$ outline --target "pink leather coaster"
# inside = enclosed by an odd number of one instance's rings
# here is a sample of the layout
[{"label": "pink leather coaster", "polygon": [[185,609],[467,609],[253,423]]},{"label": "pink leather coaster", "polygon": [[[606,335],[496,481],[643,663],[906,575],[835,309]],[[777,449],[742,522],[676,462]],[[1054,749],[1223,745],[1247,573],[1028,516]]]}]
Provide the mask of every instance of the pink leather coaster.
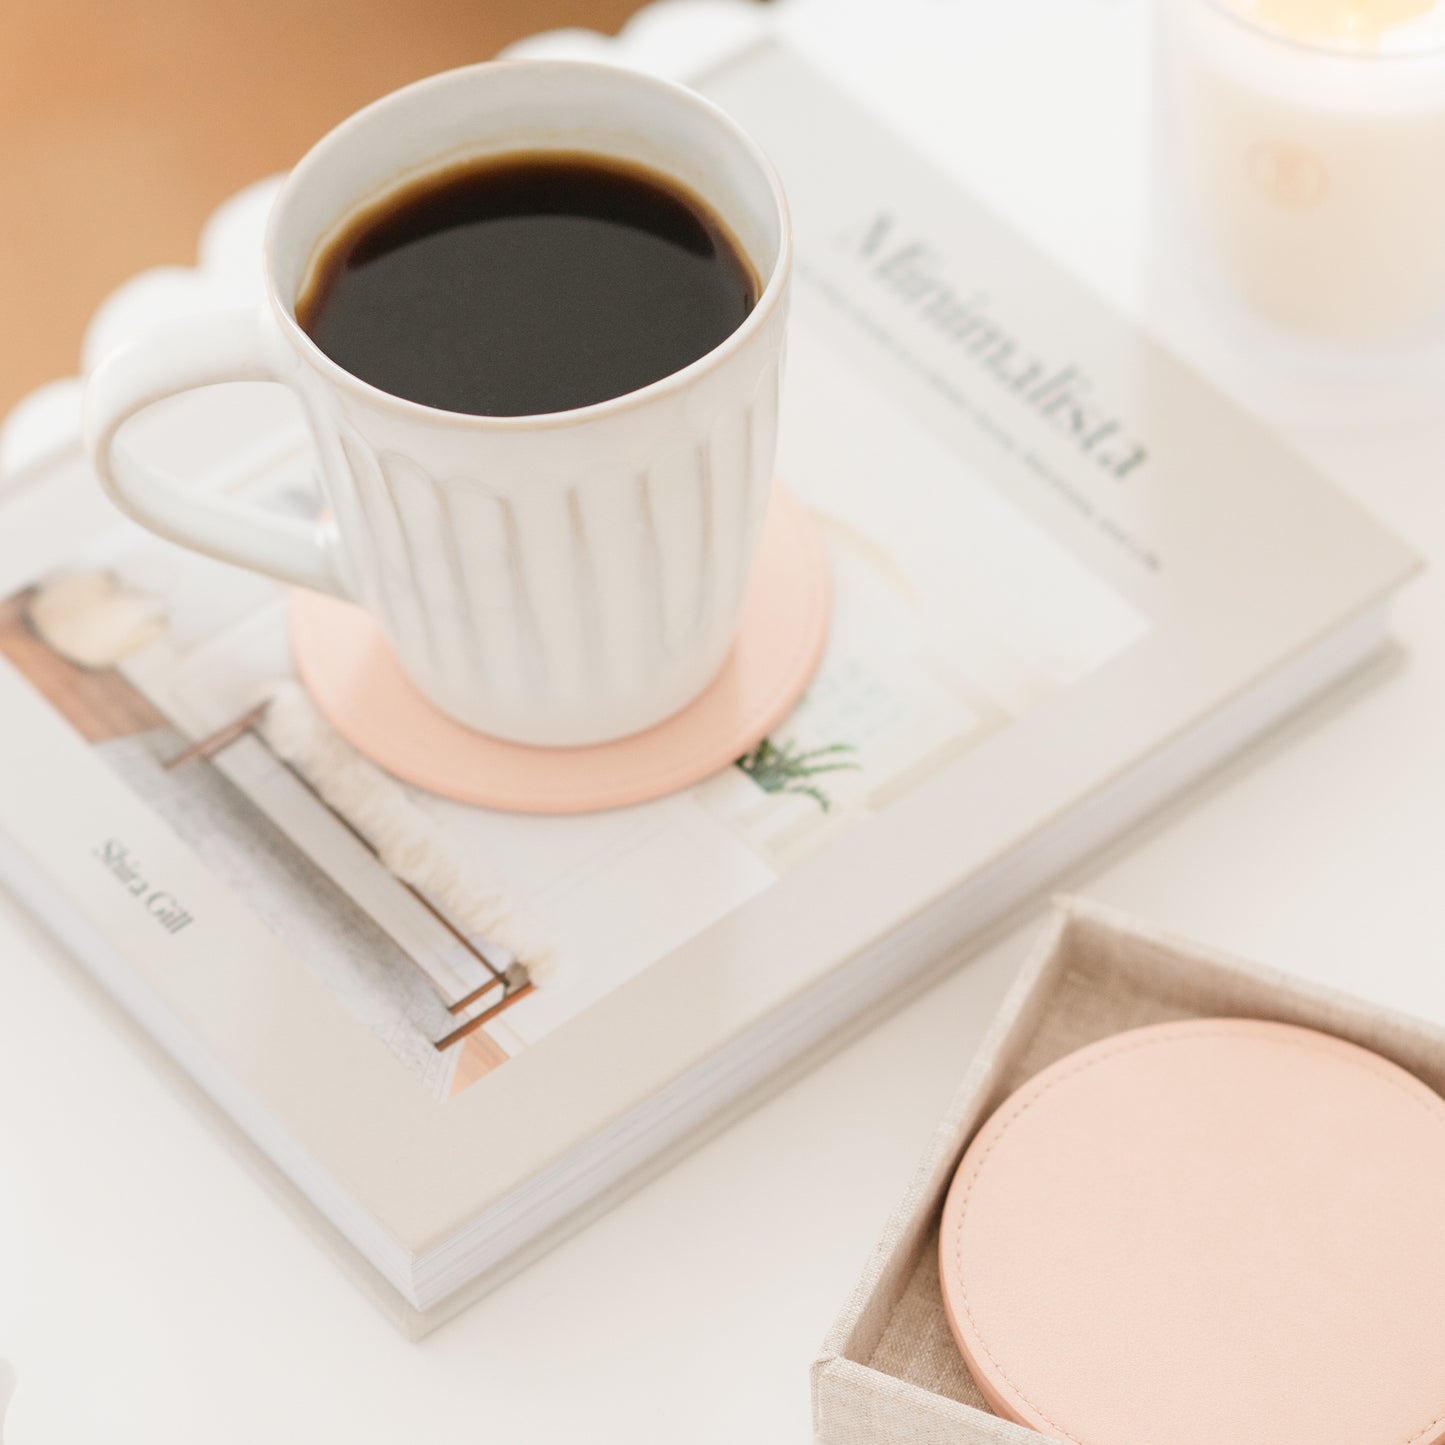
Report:
[{"label": "pink leather coaster", "polygon": [[406,782],[467,804],[526,813],[580,813],[639,803],[689,786],[729,765],[759,742],[787,716],[813,677],[827,639],[830,575],[819,531],[801,502],[777,485],[759,546],[736,643],[721,673],[698,699],[663,724],[633,737],[583,749],[530,747],[501,741],[466,728],[431,706],[402,670],[375,620],[354,605],[302,590],[292,597],[292,645],[298,674],[327,720],[362,754]]},{"label": "pink leather coaster", "polygon": [[999,1415],[1074,1445],[1433,1445],[1445,1439],[1445,1101],[1404,1070],[1373,1053],[1318,1032],[1267,1022],[1216,1018],[1130,1030],[1065,1057],[1015,1092],[984,1124],[964,1156],[944,1209],[939,1243],[943,1299],[956,1339],[982,1392]]}]

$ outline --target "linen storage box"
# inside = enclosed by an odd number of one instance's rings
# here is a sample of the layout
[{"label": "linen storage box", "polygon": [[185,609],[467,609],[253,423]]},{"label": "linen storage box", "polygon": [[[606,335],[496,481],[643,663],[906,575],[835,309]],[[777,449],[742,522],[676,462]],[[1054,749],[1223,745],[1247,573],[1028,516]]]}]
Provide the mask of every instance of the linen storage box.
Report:
[{"label": "linen storage box", "polygon": [[903,1199],[892,1215],[859,1283],[830,1334],[812,1372],[814,1425],[825,1445],[1037,1445],[1046,1436],[991,1414],[955,1343],[943,1307],[937,1264],[939,1220],[948,1187],[972,1135],[1013,1090],[1068,1053],[1128,1029],[1180,1019],[1226,1016],[1266,1019],[1313,1028],[1368,1048],[1392,1060],[1438,1092],[1445,1093],[1445,1030],[1338,992],[1162,934],[1107,908],[1074,899],[1060,902],[1001,1007]]}]

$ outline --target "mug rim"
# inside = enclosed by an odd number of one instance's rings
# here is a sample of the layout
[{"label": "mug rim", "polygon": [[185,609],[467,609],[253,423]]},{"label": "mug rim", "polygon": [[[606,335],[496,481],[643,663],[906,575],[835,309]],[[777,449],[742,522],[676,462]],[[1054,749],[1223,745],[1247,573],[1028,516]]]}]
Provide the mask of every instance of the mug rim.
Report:
[{"label": "mug rim", "polygon": [[[337,384],[359,391],[370,404],[396,411],[413,420],[438,419],[480,430],[521,431],[583,424],[633,410],[691,386],[701,375],[722,365],[757,333],[778,308],[790,278],[793,255],[791,218],[785,192],[775,167],[748,132],[722,107],[684,84],[619,65],[591,60],[518,58],[485,61],[441,71],[389,92],[350,114],[315,142],[288,173],[268,215],[263,251],[267,299],[286,336],[316,370]],[[597,402],[565,410],[502,416],[454,411],[400,397],[357,376],[329,357],[300,325],[293,306],[281,296],[274,263],[280,225],[308,166],[319,154],[402,97],[442,85],[465,74],[482,74],[501,68],[601,73],[657,91],[702,111],[731,134],[767,183],[779,225],[779,244],[772,268],[751,311],[726,338],[685,366],[646,385]],[[340,225],[350,213],[344,210],[332,224]]]}]

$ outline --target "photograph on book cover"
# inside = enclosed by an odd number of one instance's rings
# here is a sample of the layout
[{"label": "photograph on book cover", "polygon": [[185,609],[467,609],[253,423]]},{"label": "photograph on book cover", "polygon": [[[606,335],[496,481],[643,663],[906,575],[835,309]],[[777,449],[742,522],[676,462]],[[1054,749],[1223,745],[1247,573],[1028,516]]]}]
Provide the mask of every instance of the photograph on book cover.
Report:
[{"label": "photograph on book cover", "polygon": [[[834,579],[834,613],[828,653],[809,694],[786,725],[730,769],[679,795],[624,810],[565,818],[532,818],[460,806],[368,771],[367,818],[352,817],[330,783],[315,735],[329,733],[292,678],[284,589],[124,526],[0,603],[0,652],[152,810],[287,943],[438,1099],[451,1096],[769,885],[816,847],[1126,647],[1145,627],[1138,613],[875,391],[846,357],[798,332],[786,395],[791,427],[830,443],[783,459],[824,532]],[[408,831],[407,841],[469,859],[497,925],[477,933],[471,900],[404,881],[383,861],[390,842],[374,832],[378,792],[395,804],[387,826]],[[304,512],[317,506],[304,442],[228,483],[231,489],[266,505]],[[137,866],[118,842],[105,864],[122,879]],[[829,425],[834,411],[856,424]]]}]

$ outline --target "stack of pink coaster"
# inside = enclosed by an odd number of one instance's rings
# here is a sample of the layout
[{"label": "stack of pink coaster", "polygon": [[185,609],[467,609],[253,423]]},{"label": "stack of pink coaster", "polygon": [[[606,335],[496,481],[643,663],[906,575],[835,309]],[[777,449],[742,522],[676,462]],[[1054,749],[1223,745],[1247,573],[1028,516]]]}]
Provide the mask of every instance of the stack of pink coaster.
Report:
[{"label": "stack of pink coaster", "polygon": [[944,1307],[974,1379],[996,1413],[1070,1445],[1435,1445],[1445,1439],[1445,1101],[1410,1074],[1374,1053],[1316,1031],[1253,1019],[1204,1019],[1129,1030],[1066,1057],[1014,1093],[980,1129],[963,1158],[945,1207],[939,1243]]}]

